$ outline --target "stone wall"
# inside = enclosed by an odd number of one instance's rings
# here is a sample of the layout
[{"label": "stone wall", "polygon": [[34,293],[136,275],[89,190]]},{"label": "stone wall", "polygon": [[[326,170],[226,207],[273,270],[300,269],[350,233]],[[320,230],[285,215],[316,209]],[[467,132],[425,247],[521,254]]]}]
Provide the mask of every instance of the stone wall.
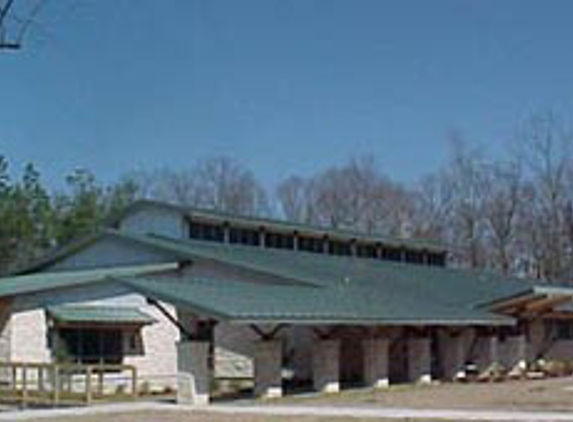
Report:
[{"label": "stone wall", "polygon": [[47,363],[51,362],[51,354],[48,345],[47,327],[46,318],[44,310],[34,310],[12,314],[11,321],[12,328],[11,333],[11,360],[15,361]]}]

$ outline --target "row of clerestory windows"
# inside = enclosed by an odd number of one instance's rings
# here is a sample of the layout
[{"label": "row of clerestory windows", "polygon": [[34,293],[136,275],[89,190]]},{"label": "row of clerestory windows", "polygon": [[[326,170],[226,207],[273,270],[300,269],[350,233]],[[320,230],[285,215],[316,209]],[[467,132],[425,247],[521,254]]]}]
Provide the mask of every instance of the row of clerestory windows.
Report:
[{"label": "row of clerestory windows", "polygon": [[446,266],[446,258],[444,253],[435,253],[427,251],[417,251],[385,246],[380,244],[338,240],[325,237],[310,236],[298,233],[271,232],[267,229],[257,228],[232,227],[227,225],[201,221],[189,221],[189,235],[190,239],[212,241],[280,249],[284,249],[343,256],[352,256],[434,266]]},{"label": "row of clerestory windows", "polygon": [[261,233],[265,238],[265,245],[266,247],[282,249],[294,249],[294,235],[287,234],[281,233],[267,232]]},{"label": "row of clerestory windows", "polygon": [[261,236],[259,231],[254,229],[249,229],[235,228],[231,227],[229,230],[229,243],[238,244],[243,244],[253,246],[260,246],[261,242]]}]

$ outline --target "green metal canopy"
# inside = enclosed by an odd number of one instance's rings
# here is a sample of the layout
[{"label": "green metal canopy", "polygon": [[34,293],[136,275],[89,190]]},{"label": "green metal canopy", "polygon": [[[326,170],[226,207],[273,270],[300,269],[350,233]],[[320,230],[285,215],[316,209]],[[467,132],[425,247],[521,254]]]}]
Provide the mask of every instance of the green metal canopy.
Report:
[{"label": "green metal canopy", "polygon": [[271,285],[220,279],[191,278],[176,280],[157,279],[146,277],[119,278],[118,280],[142,294],[157,300],[173,303],[205,317],[240,323],[287,323],[310,324],[346,324],[367,325],[371,324],[404,325],[513,325],[514,319],[476,309],[455,307],[413,297],[397,294],[375,285],[361,285],[357,283],[350,283],[331,286],[314,287],[298,285]]},{"label": "green metal canopy", "polygon": [[[129,235],[131,239],[175,254],[186,255],[191,261],[196,260],[210,261],[244,269],[271,276],[275,283],[331,288],[339,288],[343,286],[369,288],[385,294],[387,298],[411,298],[421,303],[438,303],[445,306],[466,309],[476,308],[483,304],[527,291],[535,287],[535,281],[510,277],[494,272],[450,268],[410,264],[383,260],[342,256],[238,245],[232,245],[214,242],[187,240],[177,240],[156,235],[136,236]],[[573,292],[569,286],[566,290]]]},{"label": "green metal canopy", "polygon": [[37,273],[34,274],[0,278],[0,298],[29,294],[34,294],[40,292],[62,288],[66,288],[88,284],[108,279],[112,276],[131,276],[147,274],[173,270],[177,268],[177,263],[166,263],[162,264],[127,266],[122,266],[83,270]]},{"label": "green metal canopy", "polygon": [[157,321],[155,319],[144,312],[135,307],[110,306],[64,305],[66,306],[49,307],[46,311],[51,318],[59,322],[76,324],[85,323],[110,324],[135,324],[139,325],[150,324]]}]

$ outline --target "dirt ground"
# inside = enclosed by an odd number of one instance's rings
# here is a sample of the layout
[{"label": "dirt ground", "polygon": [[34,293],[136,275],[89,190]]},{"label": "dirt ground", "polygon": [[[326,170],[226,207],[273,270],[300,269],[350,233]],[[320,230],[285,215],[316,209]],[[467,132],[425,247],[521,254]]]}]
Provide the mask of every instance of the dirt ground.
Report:
[{"label": "dirt ground", "polygon": [[445,384],[436,384],[425,386],[399,385],[381,391],[363,390],[348,390],[333,396],[286,397],[276,402],[282,404],[294,401],[298,404],[321,405],[359,405],[429,409],[459,409],[536,410],[554,411],[567,410],[573,410],[573,377],[539,380],[517,381],[509,381],[497,383]]},{"label": "dirt ground", "polygon": [[[269,402],[253,400],[253,404],[284,405],[288,404],[322,406],[371,406],[428,409],[464,409],[537,411],[573,411],[573,377],[531,381],[515,381],[499,383],[461,384],[436,384],[425,386],[398,385],[381,391],[361,390],[349,390],[333,395],[290,396]],[[135,412],[127,414],[106,414],[76,417],[59,417],[55,419],[37,419],[43,422],[168,422],[283,422],[292,421],[293,417],[281,416],[230,415],[170,410],[163,412]],[[302,417],[296,416],[296,420],[302,422],[325,422],[329,421],[372,422],[378,419],[320,417],[316,416]],[[379,419],[378,421],[393,422],[389,419]]]},{"label": "dirt ground", "polygon": [[[169,411],[167,412],[155,412],[120,414],[114,415],[110,414],[75,417],[60,417],[56,419],[39,419],[35,422],[290,422],[294,420],[298,422],[326,422],[330,421],[339,422],[397,422],[397,420],[383,419],[378,419],[315,417],[304,417],[296,416],[295,418],[286,416],[272,416],[266,415],[262,416],[246,415],[230,415],[212,414],[197,412],[190,413],[186,412],[181,412]],[[401,422],[405,422],[402,418]],[[421,422],[425,421],[417,420]]]}]

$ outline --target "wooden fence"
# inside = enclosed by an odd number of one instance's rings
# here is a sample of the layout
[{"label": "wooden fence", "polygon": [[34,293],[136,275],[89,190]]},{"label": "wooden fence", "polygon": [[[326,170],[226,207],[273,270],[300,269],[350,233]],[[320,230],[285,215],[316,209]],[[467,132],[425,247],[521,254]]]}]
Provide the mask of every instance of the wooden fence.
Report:
[{"label": "wooden fence", "polygon": [[9,403],[23,406],[32,405],[50,405],[54,406],[65,405],[90,404],[96,401],[117,401],[132,400],[138,397],[138,380],[136,367],[131,365],[116,365],[96,364],[92,365],[76,364],[29,363],[21,362],[0,362],[0,403]]}]

